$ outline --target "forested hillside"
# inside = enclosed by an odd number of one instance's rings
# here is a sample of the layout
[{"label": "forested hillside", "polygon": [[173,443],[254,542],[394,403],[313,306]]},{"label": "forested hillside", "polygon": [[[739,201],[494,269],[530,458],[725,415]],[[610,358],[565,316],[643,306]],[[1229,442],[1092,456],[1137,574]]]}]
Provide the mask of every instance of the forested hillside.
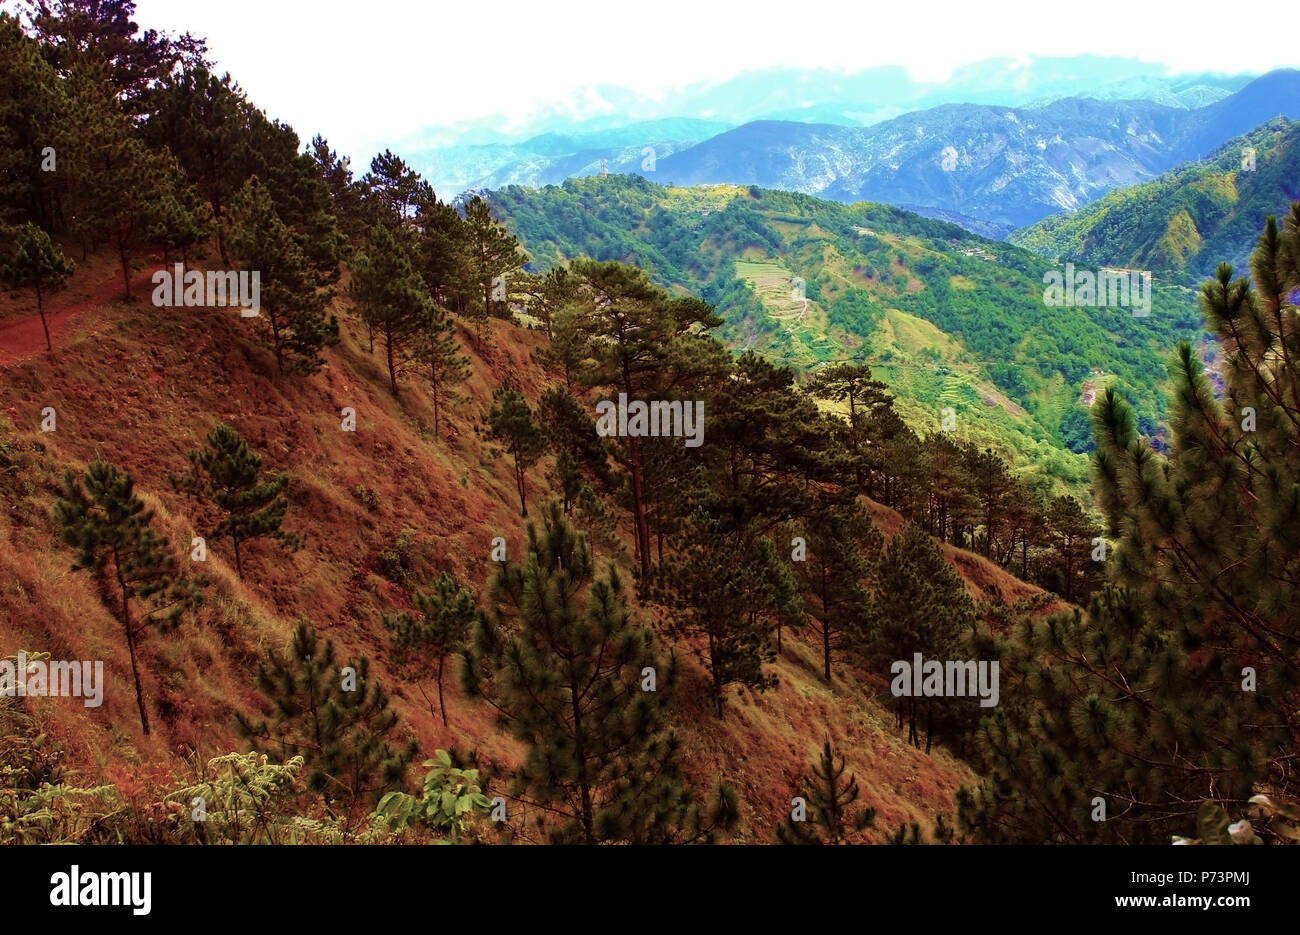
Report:
[{"label": "forested hillside", "polygon": [[1300,125],[1280,118],[1229,142],[1204,161],[1180,166],[1147,183],[1112,192],[1075,213],[1052,217],[1010,234],[1008,240],[1048,257],[1070,259],[1077,262],[1151,269],[1159,275],[1191,284],[1212,275],[1217,264],[1226,260],[1243,268],[1266,217],[1300,195]]},{"label": "forested hillside", "polygon": [[[196,38],[140,30],[131,4],[64,0],[0,22],[0,173],[0,843],[898,843],[1135,843],[1293,839],[1300,561],[1300,202],[1262,228],[1247,281],[1224,264],[1196,295],[1159,287],[1149,314],[1044,301],[1044,260],[894,209],[753,189],[666,189],[623,177],[444,200],[395,152],[378,152],[359,174],[320,134],[310,140],[259,110]],[[1215,333],[1217,389],[1190,341],[1204,323]],[[1096,443],[1090,456],[1063,453],[1065,428]],[[1070,409],[1086,383],[1097,401]]]},{"label": "forested hillside", "polygon": [[636,264],[665,287],[691,290],[715,306],[723,322],[718,333],[736,349],[749,349],[806,377],[819,366],[838,361],[863,361],[896,392],[898,410],[918,432],[938,428],[945,407],[952,407],[967,437],[998,450],[1026,477],[1086,500],[1087,462],[1074,453],[1090,450],[1085,400],[1114,383],[1134,402],[1143,435],[1156,438],[1165,419],[1166,350],[1182,339],[1196,340],[1202,327],[1189,291],[1156,282],[1151,314],[1138,318],[1125,308],[1055,307],[1044,304],[1044,275],[1053,265],[1025,251],[971,235],[960,228],[879,204],[842,205],[792,193],[730,187],[664,188],[635,177],[609,176],[531,190],[512,186],[490,195],[493,206],[519,236],[539,271],[579,256]]}]

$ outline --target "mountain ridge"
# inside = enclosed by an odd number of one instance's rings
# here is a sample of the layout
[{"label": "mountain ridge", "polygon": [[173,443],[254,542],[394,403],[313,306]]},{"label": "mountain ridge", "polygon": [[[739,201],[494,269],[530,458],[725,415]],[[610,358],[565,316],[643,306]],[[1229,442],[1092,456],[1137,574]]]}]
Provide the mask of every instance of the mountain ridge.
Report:
[{"label": "mountain ridge", "polygon": [[848,203],[862,199],[952,212],[997,225],[1025,226],[1061,210],[1074,210],[1114,188],[1143,181],[1183,161],[1201,156],[1281,110],[1300,117],[1300,71],[1283,69],[1254,80],[1232,96],[1197,110],[1183,110],[1143,101],[1102,101],[1072,97],[1034,108],[947,104],[861,128],[759,121],[740,126],[662,159],[656,171],[675,184],[755,184],[819,195]]}]

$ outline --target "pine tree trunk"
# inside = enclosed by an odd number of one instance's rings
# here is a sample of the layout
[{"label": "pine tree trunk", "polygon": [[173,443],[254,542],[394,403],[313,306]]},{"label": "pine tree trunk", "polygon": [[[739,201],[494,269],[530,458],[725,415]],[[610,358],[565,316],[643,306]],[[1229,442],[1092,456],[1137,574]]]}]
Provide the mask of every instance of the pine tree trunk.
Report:
[{"label": "pine tree trunk", "polygon": [[[145,707],[137,664],[135,646],[135,637],[132,629],[129,624],[125,627],[128,642],[129,654],[138,709],[141,719],[142,729],[145,736],[151,735],[147,712]],[[124,597],[124,612],[126,605],[126,601]]]},{"label": "pine tree trunk", "polygon": [[36,283],[36,295],[38,303],[38,311],[41,321],[47,346],[47,351],[52,351],[52,344],[46,318],[43,311],[43,299],[39,279]]},{"label": "pine tree trunk", "polygon": [[390,388],[393,395],[397,395],[397,389],[395,377],[395,368],[393,352],[393,343],[392,324],[390,320],[385,326],[386,360],[390,378]]},{"label": "pine tree trunk", "polygon": [[226,243],[224,237],[223,206],[220,200],[214,199],[212,203],[219,251],[224,266],[228,268],[232,265],[229,257]]},{"label": "pine tree trunk", "polygon": [[723,716],[723,697],[720,671],[716,653],[716,638],[713,633],[709,633],[709,664],[715,696],[716,715],[720,720]]},{"label": "pine tree trunk", "polygon": [[927,700],[927,726],[926,730],[927,736],[926,740],[925,753],[929,756],[931,749],[933,731],[933,700]]},{"label": "pine tree trunk", "polygon": [[436,364],[431,362],[431,371],[430,378],[432,389],[432,397],[435,421],[435,438],[439,437],[439,384]]},{"label": "pine tree trunk", "polygon": [[527,518],[527,514],[525,498],[525,486],[524,473],[519,461],[519,454],[517,448],[514,453],[516,481],[521,504],[521,516]]},{"label": "pine tree trunk", "polygon": [[582,730],[582,715],[579,702],[581,691],[576,679],[570,672],[570,691],[574,730],[574,753],[578,773],[576,777],[579,785],[585,841],[588,845],[594,845],[596,841],[594,833],[594,814],[590,787],[588,782],[584,740]]},{"label": "pine tree trunk", "polygon": [[823,638],[824,664],[824,676],[827,682],[831,681],[830,611],[828,600],[828,587],[825,563],[823,561],[821,571],[821,595],[822,615],[821,626]]},{"label": "pine tree trunk", "polygon": [[241,580],[243,579],[241,553],[240,550],[240,541],[237,535],[232,532],[232,539],[237,569],[237,575]]},{"label": "pine tree trunk", "polygon": [[115,574],[122,593],[122,620],[127,640],[136,698],[141,721],[143,734],[147,737],[150,733],[148,717],[143,698],[136,657],[135,640],[135,635],[130,623],[128,589],[122,577],[120,559],[115,548],[113,552]]},{"label": "pine tree trunk", "polygon": [[272,310],[268,315],[273,334],[273,346],[277,364],[277,370],[278,374],[283,375],[284,368],[283,363],[282,343],[280,337],[279,323],[276,313]]},{"label": "pine tree trunk", "polygon": [[635,530],[637,541],[642,574],[648,578],[650,571],[650,538],[644,500],[639,438],[630,436],[629,443],[633,489]]},{"label": "pine tree trunk", "polygon": [[126,299],[131,299],[131,287],[129,271],[129,265],[124,241],[120,233],[118,236],[118,250],[121,269],[123,277]]},{"label": "pine tree trunk", "polygon": [[444,698],[443,683],[444,657],[440,655],[437,670],[437,681],[439,705],[439,709],[444,727],[448,725]]}]

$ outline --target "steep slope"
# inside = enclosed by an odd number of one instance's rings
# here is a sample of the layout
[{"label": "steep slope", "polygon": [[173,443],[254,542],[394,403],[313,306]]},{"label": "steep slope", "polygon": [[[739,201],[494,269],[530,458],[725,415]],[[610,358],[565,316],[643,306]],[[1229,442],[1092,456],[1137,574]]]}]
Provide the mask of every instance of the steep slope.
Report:
[{"label": "steep slope", "polygon": [[1204,161],[1182,165],[1147,183],[1114,191],[1074,214],[1049,218],[1010,234],[1008,240],[1049,257],[1065,257],[1081,262],[1150,269],[1193,282],[1212,275],[1215,266],[1226,259],[1242,271],[1267,216],[1300,196],[1300,124],[1275,119],[1229,142]]},{"label": "steep slope", "polygon": [[[487,328],[493,351],[479,354],[464,329],[458,337],[474,371],[440,436],[433,436],[430,400],[414,379],[396,400],[388,393],[381,360],[366,350],[365,330],[340,301],[344,341],[326,354],[326,369],[308,379],[276,378],[271,354],[250,340],[250,323],[222,309],[189,309],[163,315],[147,301],[95,304],[70,320],[53,353],[21,353],[0,367],[0,647],[52,652],[54,659],[103,659],[108,683],[103,707],[87,708],[70,698],[28,699],[52,750],[61,748],[79,783],[112,782],[134,799],[147,803],[191,774],[191,760],[239,748],[232,713],[255,707],[254,673],[265,649],[285,644],[296,618],[308,619],[348,657],[365,654],[423,752],[453,745],[507,765],[518,762],[519,748],[495,728],[489,708],[463,699],[454,679],[448,679],[449,728],[444,728],[426,700],[427,676],[396,665],[378,612],[409,605],[409,587],[385,576],[403,529],[410,529],[404,560],[416,585],[447,571],[478,592],[488,576],[490,539],[500,534],[516,550],[524,534],[508,464],[494,456],[476,428],[499,381],[509,372],[533,401],[553,377],[530,361],[544,340],[538,332],[494,321]],[[236,578],[226,542],[209,540],[206,605],[174,634],[151,634],[141,646],[142,679],[156,730],[141,735],[122,635],[87,573],[70,571],[71,552],[58,542],[48,515],[63,471],[100,455],[131,471],[163,530],[181,555],[213,518],[169,482],[217,419],[234,424],[273,469],[291,474],[286,528],[305,534],[305,547],[290,555],[263,541],[246,547],[244,580]],[[952,795],[971,773],[942,748],[929,757],[908,746],[880,699],[888,690],[884,677],[844,667],[831,690],[821,679],[812,635],[790,634],[774,670],[780,684],[767,694],[739,693],[722,721],[714,718],[705,675],[687,645],[678,644],[687,677],[675,713],[692,779],[703,789],[721,775],[736,783],[744,800],[739,840],[768,841],[789,806],[790,790],[825,736],[843,750],[882,829],[952,811]],[[976,598],[1011,602],[1040,594],[982,558],[947,546],[945,552]],[[897,514],[873,503],[872,517],[888,536],[902,524]],[[97,289],[94,261],[73,280],[73,296]],[[528,473],[530,498],[542,497],[546,462]],[[338,420],[342,406],[355,407],[359,430],[345,434]],[[0,315],[13,322],[27,301],[6,296]],[[55,432],[38,429],[46,405],[58,413]]]}]

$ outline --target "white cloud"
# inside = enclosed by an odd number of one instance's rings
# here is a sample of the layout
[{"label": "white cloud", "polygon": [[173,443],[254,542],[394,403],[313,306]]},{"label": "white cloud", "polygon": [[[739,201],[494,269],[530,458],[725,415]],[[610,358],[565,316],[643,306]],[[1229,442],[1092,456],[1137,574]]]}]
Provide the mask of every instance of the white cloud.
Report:
[{"label": "white cloud", "polygon": [[[724,80],[743,70],[785,65],[857,70],[882,64],[901,64],[920,80],[942,80],[957,66],[997,56],[1121,55],[1164,64],[1174,71],[1262,71],[1287,64],[1288,44],[1248,44],[1251,58],[1225,57],[1218,0],[1185,0],[1173,7],[1122,0],[1093,0],[1064,9],[1033,0],[864,3],[852,0],[750,0],[742,5],[705,0],[499,0],[495,3],[376,0],[346,3],[339,0],[136,0],[140,25],[205,36],[220,68],[231,71],[258,105],[292,124],[304,139],[320,131],[337,147],[361,157],[380,141],[396,139],[422,127],[439,126],[500,114],[515,121],[540,108],[571,106],[586,85],[614,85],[652,96],[692,82]],[[1291,4],[1266,0],[1251,7],[1252,20],[1284,22]]]}]

